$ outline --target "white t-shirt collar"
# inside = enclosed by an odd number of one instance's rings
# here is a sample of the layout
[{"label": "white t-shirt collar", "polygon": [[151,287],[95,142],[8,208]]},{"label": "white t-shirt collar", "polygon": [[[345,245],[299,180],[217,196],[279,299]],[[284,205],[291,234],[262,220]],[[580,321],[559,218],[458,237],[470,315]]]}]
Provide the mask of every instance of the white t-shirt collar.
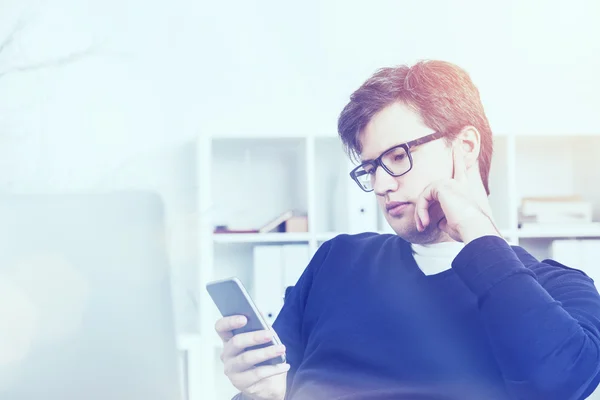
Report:
[{"label": "white t-shirt collar", "polygon": [[464,247],[464,243],[452,241],[454,242],[444,242],[425,245],[411,244],[414,254],[414,258],[418,266],[425,275],[429,276],[443,272],[451,268],[452,262]]}]

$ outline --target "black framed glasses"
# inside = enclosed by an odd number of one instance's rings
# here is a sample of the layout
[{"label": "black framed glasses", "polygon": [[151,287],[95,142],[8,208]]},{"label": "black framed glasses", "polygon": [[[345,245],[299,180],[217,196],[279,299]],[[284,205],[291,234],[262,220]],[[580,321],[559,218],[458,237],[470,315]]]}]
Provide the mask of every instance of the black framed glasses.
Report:
[{"label": "black framed glasses", "polygon": [[425,136],[390,148],[384,152],[374,160],[369,160],[362,163],[350,172],[350,176],[358,185],[363,191],[368,192],[373,191],[377,167],[381,166],[390,176],[399,177],[409,172],[413,166],[413,161],[410,149],[413,147],[424,144],[443,137],[443,133],[439,132],[435,132]]}]

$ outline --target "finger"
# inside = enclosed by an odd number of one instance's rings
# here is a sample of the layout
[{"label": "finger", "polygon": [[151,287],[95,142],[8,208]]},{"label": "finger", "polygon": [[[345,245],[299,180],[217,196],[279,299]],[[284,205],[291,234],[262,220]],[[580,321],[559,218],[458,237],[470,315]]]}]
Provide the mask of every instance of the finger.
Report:
[{"label": "finger", "polygon": [[428,209],[429,221],[430,219],[430,224],[435,223],[438,228],[439,228],[440,224],[440,220],[441,222],[445,217],[445,215],[442,207],[439,201],[435,201],[431,203],[430,204]]},{"label": "finger", "polygon": [[239,373],[231,375],[230,380],[239,390],[245,391],[257,384],[264,379],[284,373],[286,373],[290,368],[290,364],[285,363],[274,365],[268,365],[255,368]]},{"label": "finger", "polygon": [[426,223],[429,219],[428,210],[430,202],[427,199],[428,195],[425,193],[431,190],[428,185],[424,191],[418,198],[415,204],[415,219],[417,223],[417,230],[422,231],[425,229]]},{"label": "finger", "polygon": [[267,347],[243,352],[225,363],[225,371],[226,375],[236,372],[242,372],[247,370],[262,362],[272,359],[285,354],[285,346],[281,345],[274,345]]},{"label": "finger", "polygon": [[425,229],[429,224],[430,220],[429,212],[429,208],[430,204],[437,200],[438,194],[437,183],[432,184],[428,185],[418,198],[415,205],[415,210],[416,216],[418,227],[421,231]]},{"label": "finger", "polygon": [[418,214],[416,209],[415,208],[414,219],[415,219],[416,227],[419,232],[423,231],[422,223],[421,222],[420,217]]},{"label": "finger", "polygon": [[247,320],[245,316],[239,315],[234,316],[224,317],[218,320],[215,324],[215,330],[219,335],[221,339],[225,342],[233,337],[232,330],[241,328],[247,324]]},{"label": "finger", "polygon": [[228,341],[225,344],[222,354],[222,358],[225,360],[234,357],[243,352],[246,348],[267,343],[273,340],[273,333],[269,330],[262,330],[260,331],[249,332],[236,335]]},{"label": "finger", "polygon": [[462,151],[461,151],[455,146],[453,149],[453,177],[456,181],[463,182],[467,180],[467,174],[466,165],[464,161],[464,155]]}]

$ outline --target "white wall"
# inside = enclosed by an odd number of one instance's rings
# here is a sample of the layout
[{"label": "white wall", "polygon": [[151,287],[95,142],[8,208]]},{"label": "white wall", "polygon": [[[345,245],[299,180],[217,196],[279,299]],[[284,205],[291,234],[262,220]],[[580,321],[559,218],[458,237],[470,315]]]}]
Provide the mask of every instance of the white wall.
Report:
[{"label": "white wall", "polygon": [[196,257],[195,230],[195,200],[196,196],[194,138],[197,133],[198,82],[193,77],[198,68],[194,52],[183,46],[194,27],[194,3],[184,6],[182,2],[90,1],[71,0],[37,1],[3,0],[0,4],[0,43],[20,18],[24,23],[14,42],[0,54],[0,72],[62,58],[71,53],[89,49],[89,54],[74,63],[27,72],[9,73],[0,77],[0,190],[38,192],[105,190],[116,188],[147,188],[159,191],[166,201],[171,253],[175,279],[180,329],[191,328],[194,311],[193,300]]},{"label": "white wall", "polygon": [[[378,67],[429,58],[443,58],[466,67],[480,88],[494,130],[503,132],[554,133],[584,133],[600,131],[600,79],[595,71],[600,70],[600,29],[596,21],[600,13],[600,3],[594,0],[565,2],[539,0],[502,2],[494,5],[473,0],[449,3],[444,1],[307,1],[295,4],[277,1],[214,1],[182,0],[168,1],[116,0],[2,0],[0,7],[0,37],[4,36],[22,15],[25,25],[13,45],[0,55],[0,71],[62,56],[91,47],[91,54],[76,63],[30,72],[10,74],[0,77],[0,186],[1,190],[54,191],[124,187],[152,187],[164,193],[172,230],[171,243],[179,278],[193,284],[195,252],[192,238],[195,189],[191,140],[198,134],[270,132],[285,135],[310,131],[335,132],[336,118],[351,92]],[[194,309],[185,299],[191,287],[181,289],[183,309]]]},{"label": "white wall", "polygon": [[[600,3],[593,0],[573,2],[567,7],[563,2],[537,0],[484,6],[474,0],[456,2],[451,6],[444,1],[304,2],[299,7],[275,1],[202,2],[187,0],[145,2],[140,0],[39,0],[35,1],[2,0],[0,35],[7,33],[21,11],[25,24],[15,46],[9,47],[0,57],[0,71],[18,65],[47,60],[90,47],[93,53],[77,63],[41,71],[8,75],[0,78],[0,126],[5,153],[13,154],[13,165],[32,173],[33,162],[23,163],[25,157],[37,162],[35,184],[50,186],[86,186],[106,176],[106,171],[138,154],[189,140],[201,132],[251,133],[265,131],[287,134],[310,131],[335,132],[336,117],[351,91],[378,67],[428,58],[441,58],[457,62],[471,72],[481,91],[495,130],[507,132],[597,132],[600,126],[598,91],[600,87],[600,42],[600,29],[594,22],[600,14]],[[18,158],[11,149],[23,148]],[[79,172],[70,170],[70,165],[78,165]]]},{"label": "white wall", "polygon": [[594,111],[599,104],[596,93],[600,87],[600,80],[595,73],[600,64],[597,38],[600,32],[595,20],[600,14],[600,5],[594,0],[578,1],[568,4],[556,1],[514,1],[494,4],[474,1],[372,1],[352,2],[337,0],[324,2],[309,1],[295,7],[278,2],[216,2],[207,5],[208,13],[202,29],[208,62],[207,69],[212,80],[206,88],[211,97],[209,117],[202,122],[211,131],[245,130],[302,131],[308,129],[335,131],[336,117],[351,91],[378,67],[413,61],[424,58],[441,58],[456,62],[469,70],[480,88],[492,123],[497,131],[584,132],[598,129],[599,118]]}]

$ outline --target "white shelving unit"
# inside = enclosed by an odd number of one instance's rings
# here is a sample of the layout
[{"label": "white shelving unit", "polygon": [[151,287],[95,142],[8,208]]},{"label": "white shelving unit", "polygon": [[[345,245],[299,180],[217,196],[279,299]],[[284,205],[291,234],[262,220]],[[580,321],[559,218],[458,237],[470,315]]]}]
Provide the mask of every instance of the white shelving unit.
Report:
[{"label": "white shelving unit", "polygon": [[[312,255],[319,245],[341,233],[352,233],[355,219],[366,218],[355,208],[362,204],[371,206],[375,200],[373,193],[363,193],[348,177],[350,167],[338,136],[309,134],[304,136],[257,136],[233,135],[213,137],[201,136],[197,143],[197,163],[199,226],[198,237],[199,261],[198,282],[199,300],[198,333],[187,337],[182,343],[193,344],[193,359],[189,371],[190,400],[226,398],[235,393],[223,374],[218,356],[220,344],[213,327],[219,315],[205,289],[206,282],[236,274],[247,286],[252,286],[252,251],[254,246],[299,243],[307,244]],[[600,158],[600,135],[540,135],[499,134],[495,136],[495,148],[490,177],[491,194],[490,201],[499,228],[509,242],[521,245],[539,258],[549,258],[553,238],[600,238],[600,231],[593,229],[574,230],[567,228],[550,231],[519,229],[518,209],[521,198],[531,196],[579,194],[594,203],[594,221],[600,221],[600,168],[596,167],[596,160]],[[229,234],[213,234],[214,225],[226,225],[238,229],[255,229],[287,209],[297,209],[308,213],[309,233]],[[369,216],[375,231],[391,232],[379,210]]]}]

